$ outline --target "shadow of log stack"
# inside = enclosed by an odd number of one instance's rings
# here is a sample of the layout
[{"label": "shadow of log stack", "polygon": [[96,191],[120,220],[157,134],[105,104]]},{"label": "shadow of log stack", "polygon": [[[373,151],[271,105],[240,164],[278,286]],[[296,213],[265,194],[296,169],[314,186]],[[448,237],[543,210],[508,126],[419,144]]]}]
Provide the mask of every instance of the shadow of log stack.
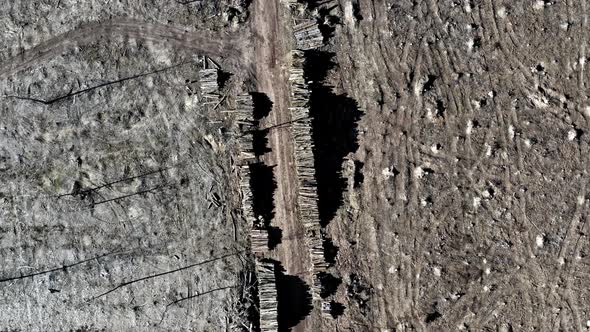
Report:
[{"label": "shadow of log stack", "polygon": [[297,202],[299,207],[300,219],[304,227],[312,264],[313,280],[312,295],[314,300],[320,300],[321,283],[318,274],[325,271],[329,266],[325,259],[324,254],[323,240],[319,216],[317,186],[314,161],[312,133],[312,120],[309,113],[309,106],[310,92],[304,79],[303,74],[304,52],[296,50],[291,52],[293,64],[289,74],[290,90],[290,109],[293,122],[292,128],[295,150],[295,163],[298,180],[299,193]]}]

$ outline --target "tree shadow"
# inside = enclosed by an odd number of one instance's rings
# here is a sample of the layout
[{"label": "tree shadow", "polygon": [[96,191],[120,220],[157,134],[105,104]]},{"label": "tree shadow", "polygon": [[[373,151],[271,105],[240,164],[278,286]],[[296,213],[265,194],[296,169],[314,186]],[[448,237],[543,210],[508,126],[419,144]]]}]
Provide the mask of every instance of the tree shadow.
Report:
[{"label": "tree shadow", "polygon": [[324,299],[330,296],[335,294],[339,285],[342,284],[342,279],[335,276],[329,273],[325,272],[320,272],[318,275],[321,285],[320,296]]},{"label": "tree shadow", "polygon": [[280,262],[275,262],[275,273],[277,286],[278,308],[278,319],[279,331],[289,331],[307,316],[311,313],[312,307],[312,299],[310,291],[310,287],[306,284],[304,280],[296,276],[285,274],[285,271]]},{"label": "tree shadow", "polygon": [[324,7],[319,9],[319,17],[317,21],[319,29],[323,37],[324,44],[328,42],[335,34],[336,26],[342,24],[340,17],[331,13],[335,7]]},{"label": "tree shadow", "polygon": [[360,161],[354,161],[355,167],[354,175],[353,179],[354,183],[353,184],[353,188],[358,189],[364,181],[364,176],[363,171],[364,163]]},{"label": "tree shadow", "polygon": [[220,90],[224,88],[226,84],[229,80],[233,74],[232,73],[221,70],[218,70],[218,77],[217,82]]},{"label": "tree shadow", "polygon": [[306,81],[313,81],[313,85],[322,85],[322,81],[326,79],[328,73],[331,69],[335,68],[336,64],[333,60],[335,53],[331,52],[322,51],[314,50],[305,51],[304,74]]},{"label": "tree shadow", "polygon": [[268,235],[269,239],[268,244],[270,250],[272,250],[276,248],[281,242],[282,244],[282,231],[279,227],[269,226],[268,229]]},{"label": "tree shadow", "polygon": [[343,202],[343,194],[346,187],[346,179],[342,178],[341,170],[344,159],[349,153],[354,152],[358,149],[357,132],[358,122],[362,114],[356,101],[344,94],[335,94],[332,87],[323,84],[328,73],[335,65],[332,59],[335,55],[332,53],[314,50],[306,52],[306,61],[304,67],[305,79],[310,82],[309,87],[311,91],[310,104],[310,116],[314,119],[312,120],[314,147],[314,154],[318,192],[320,222],[323,227],[327,225]]},{"label": "tree shadow", "polygon": [[324,257],[327,263],[328,263],[333,266],[336,262],[336,258],[339,250],[339,247],[334,244],[331,238],[324,234],[323,239]]},{"label": "tree shadow", "polygon": [[363,17],[361,13],[361,9],[360,5],[359,0],[352,0],[353,14],[357,21],[359,21],[363,20]]},{"label": "tree shadow", "polygon": [[331,307],[331,311],[330,313],[334,319],[338,318],[339,316],[343,315],[346,307],[342,304],[335,301],[331,301],[330,303]]},{"label": "tree shadow", "polygon": [[262,216],[265,228],[269,226],[270,222],[274,217],[274,203],[273,198],[277,185],[274,178],[273,170],[273,166],[269,166],[262,163],[254,163],[250,165],[250,169],[251,179],[250,184],[252,192],[253,205],[253,209],[255,216]]},{"label": "tree shadow", "polygon": [[256,156],[261,156],[268,152],[272,151],[271,150],[268,146],[268,130],[254,130],[251,132],[253,136],[252,138],[253,140],[253,150]]},{"label": "tree shadow", "polygon": [[[271,112],[273,104],[272,102],[265,93],[257,92],[251,92],[250,94],[252,98],[254,106],[253,113],[253,119],[255,124],[258,125],[261,119],[267,116]],[[264,155],[266,153],[272,151],[268,146],[268,136],[269,130],[267,129],[252,130],[253,140],[253,145],[254,153],[258,156]]]},{"label": "tree shadow", "polygon": [[254,106],[254,112],[253,117],[255,120],[259,120],[269,115],[272,109],[273,104],[269,97],[265,93],[259,92],[251,92],[250,94],[252,98]]}]

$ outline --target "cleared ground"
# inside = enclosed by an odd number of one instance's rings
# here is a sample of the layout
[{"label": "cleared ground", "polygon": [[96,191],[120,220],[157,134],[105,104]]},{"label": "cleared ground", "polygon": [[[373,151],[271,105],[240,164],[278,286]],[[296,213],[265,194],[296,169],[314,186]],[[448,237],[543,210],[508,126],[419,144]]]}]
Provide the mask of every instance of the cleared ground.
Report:
[{"label": "cleared ground", "polygon": [[[327,237],[334,243],[326,255],[335,260],[327,299],[341,306],[334,319],[315,310],[286,324],[295,331],[584,331],[590,320],[588,301],[588,140],[587,1],[373,1],[340,0],[329,2],[303,1],[302,16],[320,23],[328,45],[308,54],[306,73],[310,85],[320,212]],[[289,123],[287,74],[294,18],[280,1],[243,2],[171,3],[167,5],[130,1],[100,7],[93,3],[61,0],[1,4],[1,76],[0,163],[0,255],[5,263],[0,276],[0,326],[6,330],[87,330],[144,328],[167,330],[219,331],[231,326],[239,291],[234,292],[248,264],[240,251],[247,248],[247,225],[239,223],[236,187],[231,169],[233,133],[201,106],[189,89],[198,69],[194,55],[209,55],[232,74],[227,92],[262,92],[273,103],[270,113],[260,123],[269,130],[267,152],[262,159],[275,172],[274,217],[270,224],[282,231],[282,242],[269,254],[285,268],[284,286],[311,281],[309,259],[297,210],[297,182]],[[294,310],[307,295],[304,287],[282,299],[282,313]]]},{"label": "cleared ground", "polygon": [[[223,40],[218,34],[169,22],[161,23],[146,13],[130,11],[131,17],[110,19],[51,29],[53,23],[48,23],[47,29],[35,32],[24,29],[20,37],[28,40],[27,33],[39,42],[24,49],[17,55],[8,48],[1,63],[0,178],[0,253],[3,263],[0,276],[0,331],[130,331],[135,330],[188,331],[216,331],[236,327],[245,314],[238,306],[244,284],[244,275],[249,267],[246,228],[234,214],[238,195],[231,172],[231,138],[221,134],[213,116],[207,113],[194,89],[201,65],[198,56],[209,55],[228,67],[243,60],[230,34]],[[62,24],[77,21],[80,5],[61,7]],[[6,8],[3,24],[17,24],[18,8]],[[53,15],[51,8],[31,8],[31,19],[44,10]],[[111,8],[104,6],[101,13],[107,16]],[[155,14],[158,8],[140,7]],[[5,31],[6,41],[11,38],[10,31]],[[203,14],[193,13],[195,21]]]}]

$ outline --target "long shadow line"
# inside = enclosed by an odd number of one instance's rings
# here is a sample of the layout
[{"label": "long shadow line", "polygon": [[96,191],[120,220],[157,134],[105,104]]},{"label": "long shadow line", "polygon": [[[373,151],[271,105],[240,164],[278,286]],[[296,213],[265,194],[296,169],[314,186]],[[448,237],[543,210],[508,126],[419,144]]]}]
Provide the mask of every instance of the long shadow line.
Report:
[{"label": "long shadow line", "polygon": [[120,179],[113,181],[94,187],[76,191],[74,192],[58,195],[57,198],[60,198],[66,196],[84,195],[103,188],[106,187],[123,182],[129,181],[148,176],[153,174],[160,173],[169,169],[173,167],[165,167],[167,168],[162,168],[144,173],[138,175]]},{"label": "long shadow line", "polygon": [[160,73],[189,63],[189,61],[185,62],[150,72],[123,78],[113,81],[106,82],[101,84],[77,91],[68,93],[68,94],[49,100],[44,100],[36,98],[29,97],[25,97],[14,95],[8,95],[4,98],[11,98],[21,100],[25,100],[40,103],[46,105],[50,105],[66,99],[104,87],[143,77]]},{"label": "long shadow line", "polygon": [[236,286],[238,285],[234,285],[230,286],[221,287],[213,289],[203,292],[198,292],[192,295],[185,297],[183,297],[167,304],[167,308],[171,306],[180,302],[188,300],[212,293],[217,291],[229,289],[238,287]]},{"label": "long shadow line", "polygon": [[29,274],[16,277],[12,277],[4,278],[0,279],[0,283],[1,283],[33,277],[50,273],[62,270],[64,271],[75,266],[79,265],[108,256],[113,255],[120,254],[126,251],[116,251],[96,256],[85,260],[79,261],[75,263],[64,265],[51,269],[37,272]]},{"label": "long shadow line", "polygon": [[166,307],[162,315],[162,317],[158,325],[162,323],[166,316],[169,307],[180,302],[192,299],[219,291],[234,288],[238,287],[236,286],[238,285],[234,285],[230,286],[220,287],[213,289],[200,293],[198,292],[192,295],[185,297],[179,299],[169,303]]},{"label": "long shadow line", "polygon": [[124,195],[109,199],[107,199],[97,202],[92,203],[87,207],[94,207],[98,205],[110,202],[119,200],[137,195],[138,195],[155,191],[164,187],[168,185],[166,183],[155,187],[144,190],[138,191],[130,194]]},{"label": "long shadow line", "polygon": [[272,125],[268,127],[262,128],[259,129],[261,130],[268,130],[279,129],[285,127],[287,127],[292,124],[300,121],[305,120],[312,118],[311,116],[306,116],[308,117],[302,117],[298,118],[285,122],[277,124]]},{"label": "long shadow line", "polygon": [[171,274],[185,270],[195,267],[203,265],[219,260],[245,252],[245,249],[240,251],[234,252],[210,259],[196,263],[191,264],[180,268],[146,276],[126,282],[121,283],[115,287],[105,292],[91,298],[87,301],[92,301],[105,296],[116,291],[117,290],[130,285],[147,280]]}]

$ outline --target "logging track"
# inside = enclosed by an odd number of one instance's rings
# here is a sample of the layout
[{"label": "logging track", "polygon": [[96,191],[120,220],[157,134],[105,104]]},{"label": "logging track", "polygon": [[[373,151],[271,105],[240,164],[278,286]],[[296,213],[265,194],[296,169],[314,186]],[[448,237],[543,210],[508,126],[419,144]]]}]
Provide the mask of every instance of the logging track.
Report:
[{"label": "logging track", "polygon": [[[253,17],[252,26],[255,44],[255,72],[258,91],[266,94],[273,103],[273,109],[261,125],[268,127],[278,124],[287,123],[292,120],[289,108],[289,99],[288,76],[290,45],[288,26],[290,22],[287,8],[281,5],[278,0],[255,0],[252,5]],[[296,236],[304,232],[303,225],[298,219],[297,204],[297,176],[295,166],[295,161],[293,137],[289,127],[282,130],[274,130],[269,132],[269,143],[271,151],[266,157],[265,162],[270,165],[276,165],[275,175],[277,184],[275,199],[275,218],[272,225],[281,228],[283,237],[291,240],[277,246],[277,255],[287,274],[296,275],[311,285],[311,274],[308,253],[304,239]],[[303,331],[309,329],[311,320],[309,318],[300,322],[292,331]],[[290,294],[295,303],[303,300],[297,298],[305,294]]]},{"label": "logging track", "polygon": [[242,45],[247,44],[247,38],[239,38],[235,35],[215,32],[189,31],[173,26],[153,23],[149,23],[131,19],[115,19],[107,21],[86,23],[74,29],[59,35],[49,38],[35,46],[23,51],[18,55],[0,63],[0,78],[9,76],[60,55],[66,50],[104,38],[124,37],[139,39],[156,43],[162,43],[191,50],[201,55],[205,55],[222,60],[230,69],[235,70],[240,67],[239,62],[244,59]]}]

